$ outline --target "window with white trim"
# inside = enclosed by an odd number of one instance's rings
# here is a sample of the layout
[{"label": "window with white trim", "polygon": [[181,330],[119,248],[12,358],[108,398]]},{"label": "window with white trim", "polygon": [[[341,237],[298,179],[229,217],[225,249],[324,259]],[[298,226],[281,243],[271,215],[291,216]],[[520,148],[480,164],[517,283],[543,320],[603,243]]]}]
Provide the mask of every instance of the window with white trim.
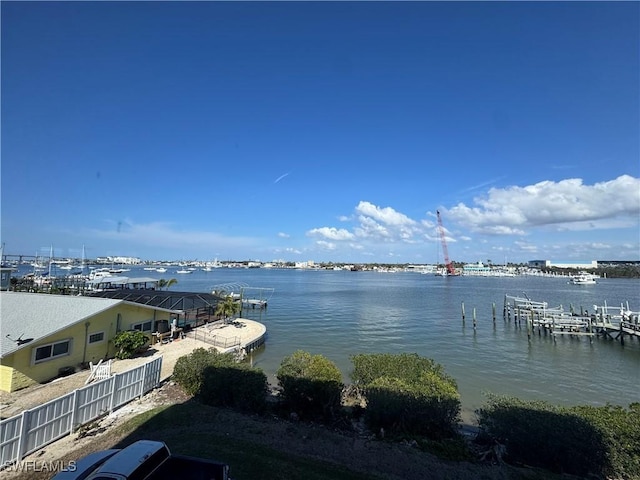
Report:
[{"label": "window with white trim", "polygon": [[33,349],[33,363],[40,363],[70,354],[71,348],[71,339],[68,339],[37,347]]},{"label": "window with white trim", "polygon": [[106,332],[102,331],[101,332],[97,332],[89,334],[88,339],[88,344],[91,344],[103,342],[105,337],[105,333]]},{"label": "window with white trim", "polygon": [[131,328],[134,330],[137,330],[145,332],[151,332],[152,328],[152,320],[144,322],[133,324]]}]

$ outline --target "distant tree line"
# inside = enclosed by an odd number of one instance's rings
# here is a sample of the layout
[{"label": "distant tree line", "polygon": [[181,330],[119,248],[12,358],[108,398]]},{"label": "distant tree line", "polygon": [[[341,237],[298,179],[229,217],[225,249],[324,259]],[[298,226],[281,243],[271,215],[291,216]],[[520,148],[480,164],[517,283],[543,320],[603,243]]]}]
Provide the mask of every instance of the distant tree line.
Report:
[{"label": "distant tree line", "polygon": [[568,275],[576,274],[580,271],[586,271],[590,273],[596,274],[604,278],[640,278],[640,265],[634,264],[624,264],[620,265],[603,265],[596,268],[579,268],[568,268],[550,267],[542,268],[542,271],[546,273],[554,273]]}]

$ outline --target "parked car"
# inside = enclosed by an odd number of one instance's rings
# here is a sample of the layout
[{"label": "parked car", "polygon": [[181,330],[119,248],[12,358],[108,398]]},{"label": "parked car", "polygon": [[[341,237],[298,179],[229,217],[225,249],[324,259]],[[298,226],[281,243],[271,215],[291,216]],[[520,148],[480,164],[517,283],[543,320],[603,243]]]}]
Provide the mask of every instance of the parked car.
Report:
[{"label": "parked car", "polygon": [[229,465],[216,461],[181,455],[172,455],[164,442],[145,440],[141,440],[121,449],[112,449],[96,452],[85,456],[54,476],[51,480],[211,480],[228,480]]}]

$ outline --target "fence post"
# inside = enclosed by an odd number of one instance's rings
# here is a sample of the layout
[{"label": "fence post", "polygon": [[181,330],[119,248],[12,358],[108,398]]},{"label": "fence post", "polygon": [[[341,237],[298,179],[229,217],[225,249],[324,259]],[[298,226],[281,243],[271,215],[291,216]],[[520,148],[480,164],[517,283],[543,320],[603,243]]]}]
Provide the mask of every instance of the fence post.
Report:
[{"label": "fence post", "polygon": [[143,365],[142,378],[141,376],[140,387],[140,392],[138,398],[140,398],[145,394],[144,389],[147,372],[147,367],[149,362],[148,362]]},{"label": "fence post", "polygon": [[111,377],[113,379],[111,383],[111,387],[112,389],[109,407],[109,412],[112,413],[114,408],[114,405],[115,401],[117,380],[119,376],[117,373]]},{"label": "fence post", "polygon": [[19,441],[16,461],[21,461],[24,457],[24,452],[26,451],[27,435],[28,425],[30,418],[30,410],[26,410],[22,412],[22,417],[21,421]]},{"label": "fence post", "polygon": [[77,416],[77,412],[78,408],[77,404],[78,398],[78,394],[77,396],[78,389],[75,389],[73,392],[72,406],[71,417],[71,426],[70,433],[74,433],[76,424]]}]

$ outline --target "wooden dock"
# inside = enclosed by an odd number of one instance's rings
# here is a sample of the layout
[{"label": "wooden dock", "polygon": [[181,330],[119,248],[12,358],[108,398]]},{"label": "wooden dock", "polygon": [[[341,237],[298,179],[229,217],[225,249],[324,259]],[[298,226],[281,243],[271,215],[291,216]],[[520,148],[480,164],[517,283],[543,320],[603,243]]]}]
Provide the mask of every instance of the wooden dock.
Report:
[{"label": "wooden dock", "polygon": [[547,302],[534,301],[526,297],[504,295],[503,316],[504,321],[513,321],[521,326],[526,325],[529,338],[537,330],[538,334],[550,334],[555,340],[557,336],[563,335],[572,336],[588,336],[592,342],[595,335],[620,341],[624,346],[625,336],[640,339],[640,312],[630,311],[628,304],[613,308],[609,306],[594,306],[595,311],[591,313],[581,308],[579,314],[572,308],[567,312],[562,305],[550,308]]}]

